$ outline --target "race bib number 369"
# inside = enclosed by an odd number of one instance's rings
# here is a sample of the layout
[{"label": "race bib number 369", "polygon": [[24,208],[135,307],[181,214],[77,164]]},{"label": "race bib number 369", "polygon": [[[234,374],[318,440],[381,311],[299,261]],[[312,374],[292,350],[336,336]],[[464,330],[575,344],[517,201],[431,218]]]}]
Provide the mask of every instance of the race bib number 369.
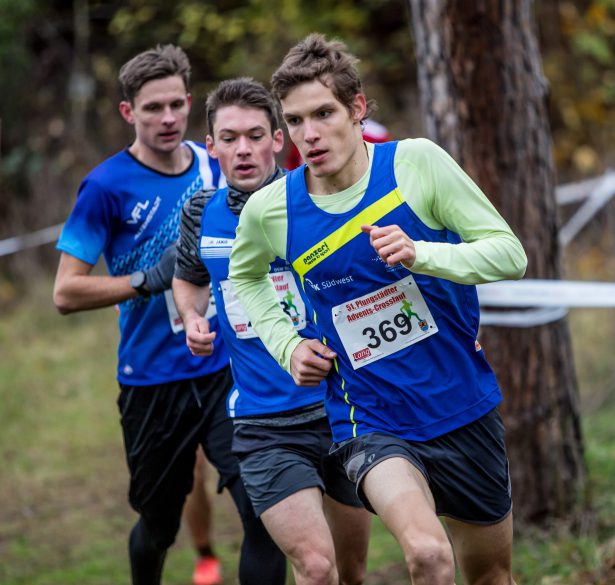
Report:
[{"label": "race bib number 369", "polygon": [[395,353],[438,332],[438,328],[412,276],[409,275],[403,279],[360,297],[354,298],[332,308],[333,322],[352,366],[356,369]]}]

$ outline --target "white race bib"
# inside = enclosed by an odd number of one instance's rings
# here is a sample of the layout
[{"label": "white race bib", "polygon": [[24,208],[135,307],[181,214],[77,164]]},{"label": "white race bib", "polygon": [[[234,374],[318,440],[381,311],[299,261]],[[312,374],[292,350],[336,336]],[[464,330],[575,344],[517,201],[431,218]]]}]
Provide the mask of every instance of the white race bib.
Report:
[{"label": "white race bib", "polygon": [[[268,274],[275,288],[281,307],[290,318],[297,330],[303,330],[306,325],[306,308],[291,271],[283,271]],[[257,337],[249,319],[235,294],[229,279],[219,282],[223,296],[227,317],[238,339],[247,339]]]},{"label": "white race bib", "polygon": [[412,276],[408,275],[403,279],[360,297],[345,302],[332,308],[332,316],[334,325],[354,370],[396,352],[438,332],[438,328]]}]

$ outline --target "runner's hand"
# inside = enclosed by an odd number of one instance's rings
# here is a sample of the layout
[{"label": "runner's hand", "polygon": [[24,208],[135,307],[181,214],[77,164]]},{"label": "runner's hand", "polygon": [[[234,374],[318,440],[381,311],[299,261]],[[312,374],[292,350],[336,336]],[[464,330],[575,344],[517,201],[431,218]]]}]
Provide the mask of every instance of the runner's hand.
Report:
[{"label": "runner's hand", "polygon": [[305,339],[293,351],[290,364],[291,374],[296,384],[300,386],[317,386],[328,374],[333,364],[333,359],[338,355],[317,339]]},{"label": "runner's hand", "polygon": [[411,268],[416,259],[416,252],[414,242],[398,225],[392,225],[380,227],[372,225],[361,225],[362,232],[369,234],[370,238],[370,243],[374,248],[380,257],[387,265],[393,266],[401,262],[406,268]]},{"label": "runner's hand", "polygon": [[207,319],[202,316],[189,322],[186,326],[186,343],[193,356],[210,356],[213,352],[216,332],[209,332],[209,323]]}]

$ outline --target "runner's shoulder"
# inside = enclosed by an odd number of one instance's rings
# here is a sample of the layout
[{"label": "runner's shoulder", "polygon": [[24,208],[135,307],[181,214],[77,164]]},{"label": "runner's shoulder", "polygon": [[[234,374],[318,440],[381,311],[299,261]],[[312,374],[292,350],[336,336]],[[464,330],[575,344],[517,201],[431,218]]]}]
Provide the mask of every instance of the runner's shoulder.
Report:
[{"label": "runner's shoulder", "polygon": [[400,140],[397,146],[397,150],[395,154],[395,165],[410,165],[418,171],[424,172],[431,168],[442,168],[442,165],[448,167],[453,163],[453,159],[443,148],[427,138],[407,138],[404,140]]},{"label": "runner's shoulder", "polygon": [[191,219],[200,221],[200,217],[202,216],[203,210],[207,203],[210,201],[217,191],[216,187],[208,189],[201,189],[197,191],[188,199],[183,203],[183,211],[184,215]]},{"label": "runner's shoulder", "polygon": [[125,149],[106,159],[93,168],[84,178],[81,185],[82,189],[86,185],[113,192],[117,189],[117,185],[118,179],[126,175],[127,172],[130,172],[133,165],[133,160]]},{"label": "runner's shoulder", "polygon": [[398,141],[398,144],[396,154],[396,159],[402,158],[407,160],[410,162],[418,162],[425,157],[440,156],[444,153],[443,149],[434,142],[426,138],[409,138]]},{"label": "runner's shoulder", "polygon": [[247,208],[249,214],[261,216],[283,209],[285,212],[286,206],[286,183],[285,176],[281,178],[266,186],[256,191],[248,200],[242,212],[242,215]]}]

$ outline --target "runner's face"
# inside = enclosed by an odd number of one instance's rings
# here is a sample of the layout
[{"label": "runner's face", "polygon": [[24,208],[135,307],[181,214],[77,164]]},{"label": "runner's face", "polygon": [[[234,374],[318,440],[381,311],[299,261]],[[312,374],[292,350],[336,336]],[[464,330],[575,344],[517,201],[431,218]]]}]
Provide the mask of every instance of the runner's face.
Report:
[{"label": "runner's face", "polygon": [[172,76],[167,78],[153,80],[144,84],[134,98],[134,103],[124,101],[120,105],[120,110],[125,120],[135,126],[136,141],[142,147],[158,155],[171,154],[179,147],[186,131],[188,116],[190,110],[191,96],[187,92],[181,76]]},{"label": "runner's face", "polygon": [[259,108],[232,106],[223,107],[216,111],[213,134],[206,137],[207,148],[211,156],[218,159],[222,171],[231,185],[243,191],[255,191],[272,174],[276,166],[275,155],[280,152],[283,146],[283,132],[279,129],[272,133],[270,121],[265,111]]},{"label": "runner's face", "polygon": [[352,113],[338,100],[330,89],[318,80],[313,80],[299,85],[290,91],[285,98],[281,100],[283,115],[288,127],[289,135],[307,164],[312,175],[318,178],[333,178],[338,175],[343,175],[354,162],[363,145],[360,122],[365,114],[365,96],[358,94],[353,102]]}]

